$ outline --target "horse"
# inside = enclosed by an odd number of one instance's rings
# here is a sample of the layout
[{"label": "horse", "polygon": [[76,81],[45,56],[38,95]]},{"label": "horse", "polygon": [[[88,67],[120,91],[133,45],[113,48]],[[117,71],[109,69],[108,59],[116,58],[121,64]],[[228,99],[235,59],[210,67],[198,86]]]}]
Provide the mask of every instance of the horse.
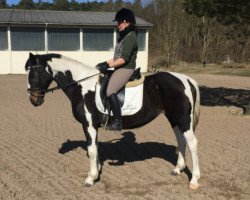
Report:
[{"label": "horse", "polygon": [[[41,54],[34,55],[30,53],[25,65],[27,76],[29,99],[34,106],[41,106],[44,101],[45,94],[56,89],[62,89],[71,102],[73,115],[76,120],[81,123],[87,142],[87,153],[90,160],[90,170],[85,181],[85,186],[92,186],[99,179],[101,168],[98,155],[98,142],[97,140],[98,130],[102,125],[103,115],[97,108],[95,102],[95,86],[98,79],[99,71],[93,67],[91,67],[80,62],[59,54]],[[158,72],[145,77],[143,91],[143,101],[141,109],[135,114],[126,116],[122,116],[123,129],[129,129],[143,126],[155,119],[159,114],[163,113],[168,120],[175,134],[178,145],[178,157],[176,165],[172,171],[172,175],[178,175],[183,171],[186,166],[185,156],[186,144],[190,151],[193,165],[192,176],[188,186],[192,189],[197,189],[199,186],[198,180],[200,179],[200,170],[198,162],[197,141],[194,131],[199,121],[200,109],[200,94],[197,82],[185,75],[171,72]],[[53,80],[57,83],[57,87],[48,89]]]}]

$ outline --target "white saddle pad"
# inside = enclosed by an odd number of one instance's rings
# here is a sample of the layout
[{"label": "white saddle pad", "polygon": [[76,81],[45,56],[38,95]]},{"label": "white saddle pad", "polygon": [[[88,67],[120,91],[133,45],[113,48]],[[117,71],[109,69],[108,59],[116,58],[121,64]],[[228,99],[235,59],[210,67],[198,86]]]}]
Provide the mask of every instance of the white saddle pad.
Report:
[{"label": "white saddle pad", "polygon": [[[122,116],[131,115],[135,114],[136,113],[141,109],[143,100],[143,84],[140,84],[140,85],[133,87],[126,87],[125,90],[125,96],[124,103],[121,109],[121,112]],[[96,105],[99,111],[104,114],[108,114],[108,110],[104,111],[104,107],[101,100],[100,93],[100,87],[101,87],[97,82],[96,86],[95,99]],[[112,113],[111,111],[111,115],[113,115]]]}]

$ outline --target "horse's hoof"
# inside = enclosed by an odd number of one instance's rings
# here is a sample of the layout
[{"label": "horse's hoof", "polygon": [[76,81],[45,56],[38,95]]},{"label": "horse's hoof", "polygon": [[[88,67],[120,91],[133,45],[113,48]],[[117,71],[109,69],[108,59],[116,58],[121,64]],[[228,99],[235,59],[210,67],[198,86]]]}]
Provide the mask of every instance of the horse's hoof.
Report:
[{"label": "horse's hoof", "polygon": [[88,183],[85,183],[84,186],[87,187],[91,187],[92,185]]},{"label": "horse's hoof", "polygon": [[177,172],[173,171],[172,170],[171,175],[175,176],[179,175]]},{"label": "horse's hoof", "polygon": [[93,181],[89,178],[88,177],[85,181],[84,186],[86,187],[90,187],[94,185],[94,181]]},{"label": "horse's hoof", "polygon": [[191,190],[195,190],[199,188],[199,184],[190,184],[189,187]]}]

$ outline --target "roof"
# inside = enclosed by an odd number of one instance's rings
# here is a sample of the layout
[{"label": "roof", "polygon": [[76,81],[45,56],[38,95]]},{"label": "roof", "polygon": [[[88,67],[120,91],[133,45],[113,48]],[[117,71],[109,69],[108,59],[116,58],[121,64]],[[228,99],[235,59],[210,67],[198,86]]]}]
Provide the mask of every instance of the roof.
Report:
[{"label": "roof", "polygon": [[[70,11],[62,11],[40,10],[30,10],[8,9],[0,9],[0,24],[36,24],[61,25],[65,25],[96,26],[112,26],[116,25],[116,22],[112,22],[115,17],[115,12],[92,12]],[[136,17],[138,27],[149,27],[153,25],[140,18]]]}]

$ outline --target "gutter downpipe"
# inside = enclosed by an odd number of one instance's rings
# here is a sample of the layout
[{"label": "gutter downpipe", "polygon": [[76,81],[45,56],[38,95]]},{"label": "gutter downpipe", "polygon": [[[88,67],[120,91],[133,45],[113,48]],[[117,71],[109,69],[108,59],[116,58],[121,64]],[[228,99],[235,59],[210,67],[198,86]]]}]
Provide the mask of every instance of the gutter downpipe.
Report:
[{"label": "gutter downpipe", "polygon": [[47,55],[48,53],[48,32],[47,31],[48,23],[45,23],[45,51]]},{"label": "gutter downpipe", "polygon": [[11,43],[11,37],[10,26],[7,27],[7,31],[8,45],[9,59],[9,74],[13,74],[12,58]]}]

